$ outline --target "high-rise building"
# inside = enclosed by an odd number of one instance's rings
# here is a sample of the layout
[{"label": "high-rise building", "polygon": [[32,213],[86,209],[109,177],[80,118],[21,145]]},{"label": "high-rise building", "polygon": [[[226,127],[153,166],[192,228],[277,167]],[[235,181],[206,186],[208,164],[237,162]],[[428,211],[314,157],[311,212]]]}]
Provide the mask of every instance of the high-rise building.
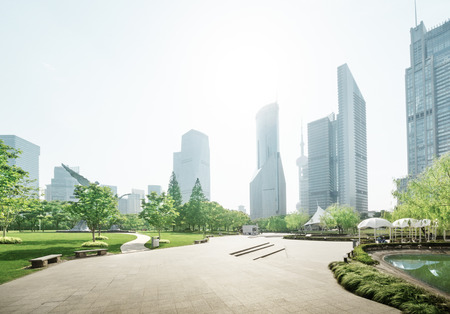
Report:
[{"label": "high-rise building", "polygon": [[410,30],[411,37],[410,52],[410,67],[406,69],[405,77],[406,93],[406,104],[408,174],[413,177],[420,173],[432,163],[434,157],[439,157],[445,153],[450,152],[450,26],[450,19],[441,25],[427,31],[423,22]]},{"label": "high-rise building", "polygon": [[347,65],[347,63],[338,67],[338,81],[339,113],[337,118],[338,124],[337,136],[338,158],[338,183],[339,203],[348,205],[354,208],[359,212],[368,212],[368,189],[367,166],[367,147],[366,124],[366,103]]},{"label": "high-rise building", "polygon": [[[54,176],[51,180],[51,184],[46,186],[45,199],[48,201],[58,200],[61,201],[76,201],[74,194],[75,185],[79,185],[79,183],[76,179],[71,176],[71,174],[62,167],[54,167]],[[79,172],[79,167],[69,167],[78,174]]]},{"label": "high-rise building", "polygon": [[182,196],[183,203],[189,201],[193,188],[198,177],[203,191],[206,198],[210,200],[210,159],[209,140],[207,135],[195,130],[190,130],[182,136],[182,140],[181,151],[173,153],[173,170],[176,176]]},{"label": "high-rise building", "polygon": [[19,158],[9,160],[8,162],[11,166],[14,165],[19,167],[29,173],[29,179],[35,181],[31,183],[31,186],[37,189],[39,188],[39,165],[40,147],[26,140],[14,135],[0,135],[0,140],[3,140],[5,144],[9,146],[22,152],[19,156]]},{"label": "high-rise building", "polygon": [[273,103],[264,107],[257,113],[256,118],[257,154],[257,170],[250,184],[250,214],[252,219],[263,218],[278,215],[286,215],[286,184],[279,149],[279,136],[278,115],[279,107],[277,103]]},{"label": "high-rise building", "polygon": [[148,185],[148,195],[152,194],[150,193],[152,192],[156,192],[159,196],[162,192],[162,187],[159,185]]},{"label": "high-rise building", "polygon": [[308,157],[304,155],[304,150],[303,131],[302,127],[301,140],[300,144],[301,148],[301,156],[297,160],[297,164],[299,172],[299,201],[297,204],[297,209],[301,212],[309,214],[309,195],[308,172]]},{"label": "high-rise building", "polygon": [[136,189],[132,189],[132,192],[124,197],[120,198],[118,204],[119,209],[120,213],[125,214],[139,214],[142,210],[142,201],[145,197],[145,191],[143,190]]},{"label": "high-rise building", "polygon": [[338,193],[337,190],[337,153],[336,140],[337,136],[336,127],[337,122],[333,113],[327,117],[308,123],[308,185],[309,193],[308,198],[309,202],[308,211],[308,215],[313,215],[316,211],[318,206],[325,209],[332,204],[337,202]]},{"label": "high-rise building", "polygon": [[339,113],[336,120],[334,114],[308,124],[308,174],[309,196],[309,213],[313,214],[316,210],[318,205],[324,209],[334,203],[351,206],[361,213],[368,211],[367,155],[366,124],[366,103],[347,65],[338,66],[338,81]]}]

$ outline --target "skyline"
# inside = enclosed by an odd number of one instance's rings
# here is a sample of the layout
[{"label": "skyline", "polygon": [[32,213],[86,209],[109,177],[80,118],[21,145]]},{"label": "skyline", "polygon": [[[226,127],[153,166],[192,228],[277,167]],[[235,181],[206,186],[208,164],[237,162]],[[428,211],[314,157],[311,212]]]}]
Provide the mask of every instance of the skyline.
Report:
[{"label": "skyline", "polygon": [[[259,108],[275,101],[280,105],[280,149],[286,180],[288,213],[294,211],[298,198],[298,171],[295,160],[300,156],[301,121],[306,124],[338,110],[336,67],[344,63],[349,65],[367,104],[367,127],[369,210],[389,209],[393,206],[392,179],[407,175],[405,71],[409,66],[410,28],[415,26],[414,1],[399,1],[245,1],[213,2],[201,1],[161,3],[137,1],[131,4],[120,1],[101,2],[97,1],[70,3],[25,1],[0,3],[0,34],[6,48],[2,52],[0,82],[0,134],[16,135],[41,147],[40,164],[40,186],[50,184],[54,168],[62,163],[80,167],[80,173],[90,180],[117,186],[119,194],[129,193],[132,188],[145,190],[148,185],[161,185],[166,191],[172,169],[172,153],[179,151],[180,136],[194,128],[209,137],[211,153],[211,199],[230,209],[243,205],[249,211],[249,183],[256,169],[255,116]],[[449,19],[450,2],[417,0],[418,24],[422,20],[428,29]]]}]

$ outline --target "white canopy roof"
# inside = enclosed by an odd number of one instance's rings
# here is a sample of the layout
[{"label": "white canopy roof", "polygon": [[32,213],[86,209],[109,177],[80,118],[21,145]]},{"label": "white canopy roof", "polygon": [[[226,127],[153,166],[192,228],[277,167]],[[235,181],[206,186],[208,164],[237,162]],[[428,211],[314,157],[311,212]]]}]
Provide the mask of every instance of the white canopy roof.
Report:
[{"label": "white canopy roof", "polygon": [[369,218],[362,221],[362,222],[358,224],[358,229],[374,228],[375,229],[385,227],[392,227],[392,224],[388,221],[386,219],[378,218]]},{"label": "white canopy roof", "polygon": [[317,209],[315,213],[312,217],[304,226],[306,226],[316,224],[320,224],[320,218],[325,215],[328,214],[319,206],[317,206]]},{"label": "white canopy roof", "polygon": [[414,227],[419,227],[419,222],[417,219],[407,218],[403,218],[397,220],[392,223],[392,226],[397,228]]}]

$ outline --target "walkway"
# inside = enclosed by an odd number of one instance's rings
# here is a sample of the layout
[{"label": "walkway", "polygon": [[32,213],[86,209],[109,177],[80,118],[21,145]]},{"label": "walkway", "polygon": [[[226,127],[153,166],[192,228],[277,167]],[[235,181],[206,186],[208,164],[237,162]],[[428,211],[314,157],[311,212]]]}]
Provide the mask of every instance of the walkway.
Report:
[{"label": "walkway", "polygon": [[[0,308],[3,313],[88,313],[92,312],[131,313],[400,313],[395,309],[351,294],[338,285],[327,265],[331,261],[342,259],[343,254],[351,250],[352,244],[348,242],[326,242],[287,240],[276,238],[249,238],[245,236],[212,237],[209,243],[127,254],[119,254],[72,260],[59,264],[7,283],[0,285]],[[270,250],[285,248],[282,252],[257,260],[252,259],[265,253],[260,251],[236,257],[229,253],[267,242],[275,245]]]},{"label": "walkway", "polygon": [[[122,253],[131,253],[144,251],[148,251],[149,249],[145,247],[145,243],[146,243],[150,240],[149,236],[136,233],[137,238],[134,240],[124,243],[120,248]],[[128,234],[130,233],[125,233]]]}]

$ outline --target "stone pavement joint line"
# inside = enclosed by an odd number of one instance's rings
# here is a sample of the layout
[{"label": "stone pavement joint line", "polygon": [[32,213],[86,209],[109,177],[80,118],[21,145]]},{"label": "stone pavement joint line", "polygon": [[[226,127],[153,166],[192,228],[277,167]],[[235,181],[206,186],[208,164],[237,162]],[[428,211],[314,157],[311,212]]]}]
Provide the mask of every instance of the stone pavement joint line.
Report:
[{"label": "stone pavement joint line", "polygon": [[341,259],[343,254],[351,249],[352,242],[324,242],[276,239],[270,239],[278,247],[284,247],[286,254],[279,253],[253,261],[260,253],[256,252],[237,258],[228,253],[259,244],[262,240],[243,236],[212,237],[209,243],[135,253],[109,255],[99,258],[71,260],[0,285],[0,308],[2,313],[85,313],[96,312],[131,313],[401,313],[396,309],[359,297],[348,292],[337,283],[328,267],[329,262]]}]

